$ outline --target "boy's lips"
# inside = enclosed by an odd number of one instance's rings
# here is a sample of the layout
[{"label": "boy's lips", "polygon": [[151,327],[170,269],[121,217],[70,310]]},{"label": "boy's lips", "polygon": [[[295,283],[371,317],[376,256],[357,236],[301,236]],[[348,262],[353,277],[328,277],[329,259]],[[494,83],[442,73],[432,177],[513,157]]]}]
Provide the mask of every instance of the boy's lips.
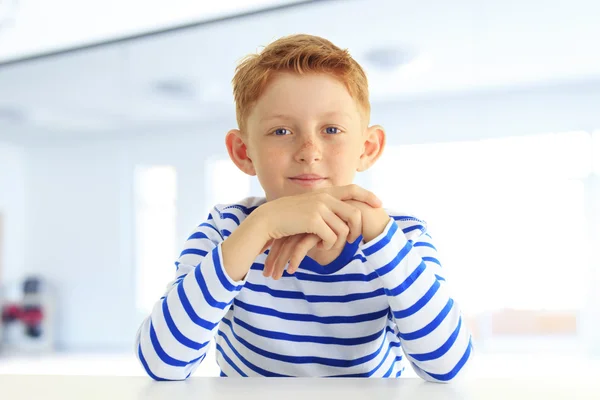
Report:
[{"label": "boy's lips", "polygon": [[293,182],[303,186],[313,186],[322,182],[327,179],[319,175],[313,174],[303,174],[288,178]]}]

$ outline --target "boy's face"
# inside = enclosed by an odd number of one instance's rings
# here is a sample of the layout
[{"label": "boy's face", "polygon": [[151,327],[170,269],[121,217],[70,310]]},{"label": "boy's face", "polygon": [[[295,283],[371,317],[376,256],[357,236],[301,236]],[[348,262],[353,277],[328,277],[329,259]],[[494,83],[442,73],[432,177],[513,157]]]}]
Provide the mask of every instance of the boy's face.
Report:
[{"label": "boy's face", "polygon": [[247,159],[245,167],[238,165],[244,172],[257,175],[268,201],[284,196],[299,194],[325,187],[352,184],[356,172],[367,168],[376,160],[369,156],[369,136],[377,129],[382,136],[384,132],[378,127],[367,128],[367,123],[356,102],[341,82],[327,74],[307,74],[279,73],[273,79],[255,105],[247,119],[246,132],[239,136],[246,148],[238,150],[246,152]]}]

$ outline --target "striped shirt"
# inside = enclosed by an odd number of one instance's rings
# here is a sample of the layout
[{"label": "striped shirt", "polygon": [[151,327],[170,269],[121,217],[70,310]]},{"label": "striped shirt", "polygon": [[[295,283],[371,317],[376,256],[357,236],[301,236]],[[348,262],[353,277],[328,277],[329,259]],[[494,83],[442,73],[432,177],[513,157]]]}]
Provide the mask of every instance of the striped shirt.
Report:
[{"label": "striped shirt", "polygon": [[391,220],[380,235],[366,244],[360,236],[353,244],[348,243],[336,259],[325,267],[306,256],[293,276],[286,273],[277,281],[261,275],[268,250],[258,256],[243,281],[232,281],[223,267],[221,244],[253,210],[265,202],[264,198],[250,197],[236,204],[215,206],[208,217],[189,237],[176,264],[176,278],[139,328],[136,340],[136,354],[149,376],[157,380],[180,380],[188,378],[204,359],[211,340],[215,337],[217,361],[223,376],[310,377],[400,377],[406,359],[418,375],[427,381],[446,382],[454,378],[467,362],[472,352],[471,336],[461,317],[460,309],[449,293],[444,275],[425,222],[413,216],[388,211]]}]

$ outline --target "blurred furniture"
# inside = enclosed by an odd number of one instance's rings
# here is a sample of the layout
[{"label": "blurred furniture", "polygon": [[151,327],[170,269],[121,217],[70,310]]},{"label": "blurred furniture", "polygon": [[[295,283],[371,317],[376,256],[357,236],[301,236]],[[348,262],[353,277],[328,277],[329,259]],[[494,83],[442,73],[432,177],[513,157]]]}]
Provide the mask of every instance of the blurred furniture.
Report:
[{"label": "blurred furniture", "polygon": [[467,316],[465,319],[475,339],[486,339],[490,337],[509,336],[568,336],[577,334],[577,326],[578,312],[570,310],[561,311],[547,310],[528,310],[502,309],[472,316]]},{"label": "blurred furniture", "polygon": [[4,299],[0,298],[0,347],[11,352],[32,352],[36,353],[54,351],[54,300],[44,279],[36,276],[29,276],[21,283],[20,298]]}]

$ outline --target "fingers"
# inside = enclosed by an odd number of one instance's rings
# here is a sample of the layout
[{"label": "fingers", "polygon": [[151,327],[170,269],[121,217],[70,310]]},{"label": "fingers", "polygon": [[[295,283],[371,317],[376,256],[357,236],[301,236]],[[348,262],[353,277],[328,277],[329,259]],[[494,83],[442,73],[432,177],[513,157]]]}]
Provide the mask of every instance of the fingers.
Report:
[{"label": "fingers", "polygon": [[309,232],[305,233],[311,233],[316,235],[322,240],[323,244],[323,248],[330,249],[334,246],[337,241],[338,237],[336,233],[324,219],[324,214],[329,216],[333,212],[327,207],[329,206],[323,204],[320,208],[319,212],[311,217],[313,219],[309,223]]},{"label": "fingers", "polygon": [[277,253],[272,255],[277,259],[273,262],[272,273],[273,280],[279,280],[283,275],[285,269],[285,265],[288,264],[287,270],[288,274],[294,274],[302,261],[306,256],[309,250],[316,246],[321,240],[317,235],[309,234],[302,235],[296,235],[287,240],[280,246],[278,246]]},{"label": "fingers", "polygon": [[260,252],[259,254],[261,254],[263,253],[273,244],[274,240],[275,239],[272,239],[267,242],[266,242],[264,246]]},{"label": "fingers", "polygon": [[348,242],[354,242],[362,233],[362,227],[363,223],[362,218],[362,212],[357,208],[340,200],[334,207],[334,212],[342,218],[346,223],[349,228]]},{"label": "fingers", "polygon": [[294,274],[297,270],[299,266],[302,261],[306,256],[309,250],[316,246],[317,244],[321,242],[321,239],[316,235],[309,234],[304,236],[294,247],[291,255],[289,259],[288,274]]},{"label": "fingers", "polygon": [[332,195],[341,200],[357,200],[368,204],[373,207],[378,208],[382,206],[381,200],[373,193],[357,185],[353,184],[351,185],[329,188],[327,189],[331,190]]},{"label": "fingers", "polygon": [[281,249],[289,237],[280,239],[274,240],[270,251],[264,263],[263,276],[267,277],[272,275],[274,268],[274,264],[276,260]]},{"label": "fingers", "polygon": [[281,248],[278,253],[276,261],[275,260],[272,276],[273,280],[278,280],[282,277],[287,263],[297,244],[302,240],[305,235],[296,235],[289,238]]},{"label": "fingers", "polygon": [[[343,239],[353,243],[362,233],[362,213],[357,207],[331,197],[328,206],[335,215],[337,215],[349,229]],[[341,232],[335,229],[336,234]],[[329,225],[333,228],[333,226]]]},{"label": "fingers", "polygon": [[310,225],[310,229],[309,233],[315,234],[321,238],[322,242],[319,246],[320,249],[329,250],[338,246],[347,240],[353,242],[362,234],[362,212],[357,208],[328,194],[324,193],[320,195],[320,203],[312,217],[313,221]]},{"label": "fingers", "polygon": [[332,248],[338,248],[343,247],[350,233],[350,229],[345,221],[341,219],[339,215],[328,209],[322,210],[323,219],[336,234],[336,240],[332,247],[324,247],[326,251]]}]

